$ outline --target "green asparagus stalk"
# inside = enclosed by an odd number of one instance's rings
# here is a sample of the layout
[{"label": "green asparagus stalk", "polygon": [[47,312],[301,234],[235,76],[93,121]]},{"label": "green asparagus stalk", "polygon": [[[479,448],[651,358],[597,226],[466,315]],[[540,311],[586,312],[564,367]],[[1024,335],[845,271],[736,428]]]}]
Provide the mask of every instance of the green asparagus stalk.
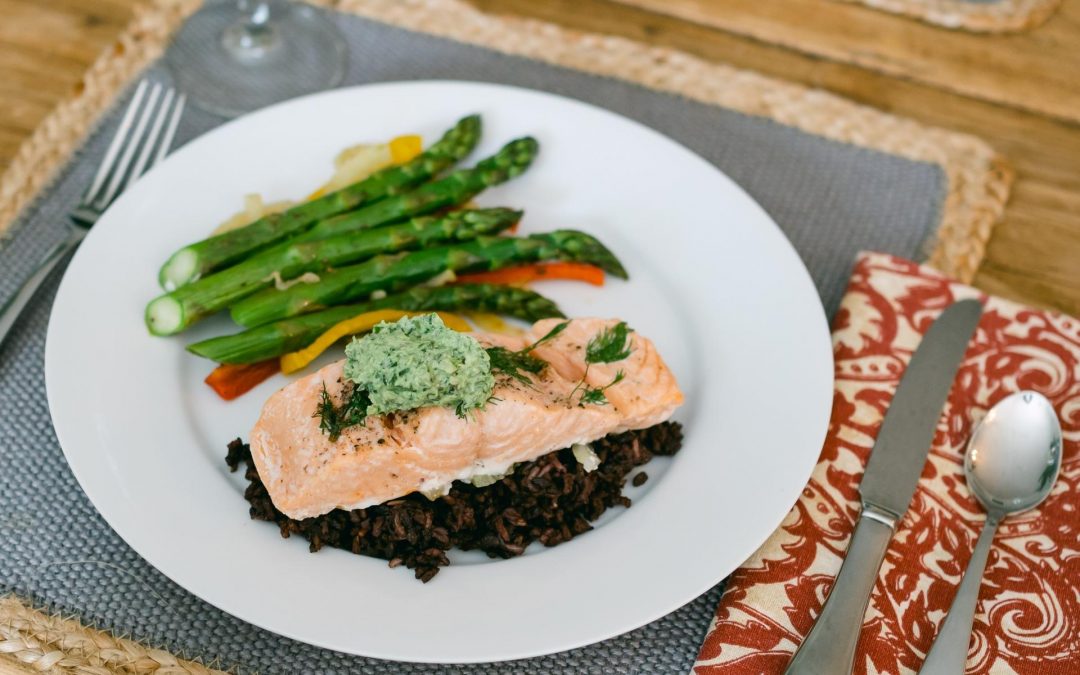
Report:
[{"label": "green asparagus stalk", "polygon": [[481,235],[496,234],[520,221],[521,212],[502,208],[451,212],[441,217],[419,217],[403,223],[357,232],[349,232],[325,239],[298,243],[287,241],[255,255],[240,263],[181,287],[151,301],[146,308],[145,319],[149,331],[155,335],[171,335],[183,331],[197,321],[225,308],[258,291],[273,285],[275,272],[282,279],[292,279],[307,272],[322,272],[333,267],[366,259],[377,255],[447,243],[469,241]]},{"label": "green asparagus stalk", "polygon": [[308,346],[320,335],[335,324],[365,312],[381,309],[399,309],[405,311],[453,311],[470,310],[496,313],[532,322],[545,318],[565,316],[553,302],[533,291],[506,286],[483,284],[465,284],[459,286],[421,287],[363,303],[341,306],[276,322],[231,335],[213,338],[187,346],[188,351],[220,363],[249,364],[276,357]]},{"label": "green asparagus stalk", "polygon": [[173,254],[159,271],[159,282],[166,291],[173,290],[238,261],[248,255],[309,227],[318,221],[419,185],[467,156],[477,144],[481,134],[481,117],[474,115],[462,119],[438,141],[411,161],[379,171],[365,179],[319,198],[298,205],[281,213],[266,216],[246,226],[220,234],[184,247]]},{"label": "green asparagus stalk", "polygon": [[323,220],[296,238],[300,241],[316,240],[346,232],[373,227],[464,203],[483,190],[505,182],[523,173],[529,166],[538,152],[538,145],[535,139],[526,137],[512,141],[494,155],[481,161],[474,168],[457,170],[442,179],[422,185],[414,190],[384,199],[359,209]]},{"label": "green asparagus stalk", "polygon": [[571,230],[562,230],[523,238],[501,237],[480,237],[470,242],[409,253],[379,256],[360,264],[341,268],[326,275],[317,283],[294,286],[284,291],[268,289],[243,300],[232,307],[231,314],[235,322],[246,327],[253,327],[364,298],[377,291],[394,292],[422,283],[444,272],[471,272],[495,270],[512,264],[549,260],[567,260],[594,264],[621,278],[627,278],[625,270],[612,253],[591,235]]}]

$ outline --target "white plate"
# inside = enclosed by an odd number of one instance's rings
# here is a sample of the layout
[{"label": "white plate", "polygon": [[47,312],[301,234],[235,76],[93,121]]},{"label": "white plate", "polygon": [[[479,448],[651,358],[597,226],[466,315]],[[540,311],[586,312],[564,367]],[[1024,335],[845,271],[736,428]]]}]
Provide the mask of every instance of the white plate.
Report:
[{"label": "white plate", "polygon": [[[798,496],[821,448],[830,410],[833,364],[826,321],[811,279],[793,249],[763,210],[728,178],[690,151],[648,128],[607,111],[550,94],[487,84],[442,81],[383,84],[336,90],[274,106],[221,127],[188,144],[122,196],[95,226],[68,269],[51,315],[46,354],[48,396],[58,437],[79,483],[108,522],[140,555],[180,585],[219,608],[271,631],[330,649],[388,659],[431,662],[476,662],[530,657],[585,645],[631,630],[677,609],[730,573],[770,535]],[[575,226],[595,234],[620,256],[633,277],[629,283],[614,280],[601,289],[556,282],[541,287],[570,315],[620,316],[655,342],[677,375],[688,401],[676,417],[685,424],[686,445],[674,460],[655,460],[632,508],[610,510],[596,530],[555,548],[532,547],[525,556],[503,562],[464,556],[426,585],[383,561],[328,549],[312,556],[301,539],[282,540],[272,524],[249,520],[240,476],[228,472],[223,461],[227,441],[247,434],[264,399],[288,380],[281,375],[234,403],[222,403],[201,381],[212,365],[183,351],[183,344],[231,329],[224,319],[214,319],[175,339],[150,338],[141,322],[145,303],[157,294],[157,268],[174,249],[199,238],[240,206],[242,195],[257,191],[270,200],[301,197],[325,177],[337,151],[349,144],[415,131],[432,140],[454,119],[474,111],[484,114],[485,138],[474,157],[484,156],[512,137],[531,133],[541,141],[541,157],[523,177],[482,195],[482,204],[525,207],[524,232]]]}]

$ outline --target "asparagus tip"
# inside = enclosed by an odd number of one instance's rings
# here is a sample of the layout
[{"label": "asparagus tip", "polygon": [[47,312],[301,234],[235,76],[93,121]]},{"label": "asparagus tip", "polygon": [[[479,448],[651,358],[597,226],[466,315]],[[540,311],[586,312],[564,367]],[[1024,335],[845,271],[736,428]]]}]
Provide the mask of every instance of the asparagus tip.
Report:
[{"label": "asparagus tip", "polygon": [[530,236],[537,238],[550,241],[558,247],[561,259],[594,264],[619,279],[628,279],[629,275],[615,254],[595,237],[587,233],[576,230],[557,230],[550,233],[543,233]]},{"label": "asparagus tip", "polygon": [[159,283],[164,290],[171,291],[197,279],[197,254],[188,248],[184,248],[173,254],[162,267],[159,274]]}]

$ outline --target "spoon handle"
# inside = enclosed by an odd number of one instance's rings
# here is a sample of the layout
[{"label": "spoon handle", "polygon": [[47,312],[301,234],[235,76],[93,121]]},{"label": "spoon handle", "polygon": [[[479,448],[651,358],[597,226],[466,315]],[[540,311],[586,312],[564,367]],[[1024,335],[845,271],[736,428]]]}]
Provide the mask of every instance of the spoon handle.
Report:
[{"label": "spoon handle", "polygon": [[953,600],[945,620],[920,670],[920,675],[963,675],[965,669],[975,609],[987,559],[998,524],[998,516],[990,513],[986,520],[975,547],[959,588]]}]

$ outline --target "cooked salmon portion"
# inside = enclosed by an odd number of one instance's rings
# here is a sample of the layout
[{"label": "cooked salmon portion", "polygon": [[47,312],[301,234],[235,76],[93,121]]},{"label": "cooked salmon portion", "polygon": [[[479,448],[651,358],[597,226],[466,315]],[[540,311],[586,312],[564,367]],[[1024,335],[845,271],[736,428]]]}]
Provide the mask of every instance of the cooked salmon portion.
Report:
[{"label": "cooked salmon portion", "polygon": [[[363,426],[347,427],[333,443],[321,429],[315,413],[325,386],[333,401],[342,399],[344,361],[334,363],[281,389],[266,402],[250,437],[250,454],[276,508],[296,520],[323,514],[336,508],[353,509],[369,507],[416,491],[439,492],[455,481],[483,475],[502,475],[514,463],[528,461],[577,443],[588,443],[613,433],[650,427],[668,419],[684,400],[675,379],[652,343],[636,332],[629,333],[630,354],[618,362],[586,365],[586,345],[601,331],[618,323],[617,319],[573,319],[564,331],[532,352],[549,364],[526,385],[506,375],[497,375],[492,402],[462,418],[451,408],[429,407],[406,412],[368,417]],[[543,320],[519,337],[479,333],[472,334],[484,345],[520,350],[545,335],[562,320]],[[624,379],[605,390],[606,404],[580,403],[581,384],[598,388],[610,384],[621,370]]]}]

